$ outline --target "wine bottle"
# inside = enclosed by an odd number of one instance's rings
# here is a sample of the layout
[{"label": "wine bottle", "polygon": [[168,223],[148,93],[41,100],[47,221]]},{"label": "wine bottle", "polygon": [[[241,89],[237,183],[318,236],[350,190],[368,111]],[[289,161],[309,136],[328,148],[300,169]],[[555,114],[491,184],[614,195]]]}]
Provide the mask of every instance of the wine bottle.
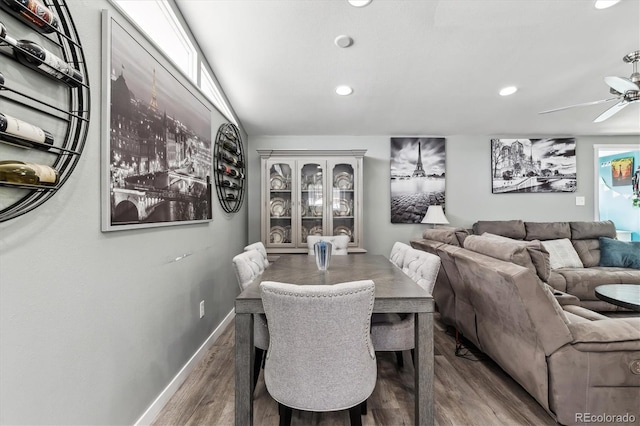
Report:
[{"label": "wine bottle", "polygon": [[244,174],[238,171],[227,166],[225,166],[221,164],[217,165],[217,172],[222,173],[237,179],[242,179],[244,178]]},{"label": "wine bottle", "polygon": [[14,55],[18,61],[30,68],[50,77],[63,81],[72,86],[79,86],[83,79],[81,73],[59,57],[32,41],[28,40],[17,40],[8,35],[5,27],[0,21],[0,38],[13,47]]},{"label": "wine bottle", "polygon": [[0,181],[4,182],[21,184],[44,185],[55,185],[58,181],[58,172],[50,166],[13,160],[0,161]]},{"label": "wine bottle", "polygon": [[224,141],[222,141],[222,147],[226,150],[230,152],[235,155],[238,155],[239,153],[236,144],[230,141],[226,140]]},{"label": "wine bottle", "polygon": [[240,189],[240,185],[237,184],[228,180],[223,180],[222,182],[222,186],[232,189],[236,189],[234,190]]},{"label": "wine bottle", "polygon": [[51,33],[58,29],[59,25],[59,20],[56,14],[40,0],[2,0],[2,4],[6,5],[10,11],[41,33]]},{"label": "wine bottle", "polygon": [[243,167],[243,163],[239,160],[224,152],[220,151],[219,154],[219,158],[228,163],[237,167]]},{"label": "wine bottle", "polygon": [[4,132],[0,135],[0,139],[10,143],[25,147],[36,148],[47,150],[54,144],[54,138],[48,131],[44,130],[39,127],[0,112],[0,132]]}]

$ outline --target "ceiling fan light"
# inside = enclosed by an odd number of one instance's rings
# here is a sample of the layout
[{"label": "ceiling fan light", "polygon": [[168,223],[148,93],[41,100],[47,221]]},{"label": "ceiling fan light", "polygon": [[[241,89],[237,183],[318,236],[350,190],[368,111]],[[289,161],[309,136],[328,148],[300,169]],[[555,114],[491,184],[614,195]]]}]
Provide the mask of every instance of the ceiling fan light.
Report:
[{"label": "ceiling fan light", "polygon": [[337,87],[336,86],[335,93],[341,96],[347,96],[353,93],[353,89],[350,87],[346,85],[341,85]]},{"label": "ceiling fan light", "polygon": [[517,87],[513,86],[509,86],[500,90],[499,94],[502,96],[508,96],[513,94],[517,92]]},{"label": "ceiling fan light", "polygon": [[613,6],[619,2],[621,0],[596,0],[594,6],[597,9],[605,9]]}]

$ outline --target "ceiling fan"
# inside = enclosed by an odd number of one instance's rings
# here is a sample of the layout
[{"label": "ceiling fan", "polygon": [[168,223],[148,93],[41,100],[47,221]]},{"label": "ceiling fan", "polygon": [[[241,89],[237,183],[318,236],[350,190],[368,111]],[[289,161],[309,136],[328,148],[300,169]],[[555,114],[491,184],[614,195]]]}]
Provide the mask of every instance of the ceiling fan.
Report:
[{"label": "ceiling fan", "polygon": [[594,119],[596,123],[601,122],[609,118],[631,103],[640,102],[640,74],[638,71],[637,66],[640,59],[640,50],[636,50],[622,57],[624,62],[633,64],[633,72],[629,78],[613,76],[604,77],[605,82],[610,88],[610,93],[617,96],[611,98],[595,101],[577,104],[559,108],[539,112],[539,114],[544,114],[563,110],[575,107],[591,105],[610,102],[615,100],[619,101]]}]

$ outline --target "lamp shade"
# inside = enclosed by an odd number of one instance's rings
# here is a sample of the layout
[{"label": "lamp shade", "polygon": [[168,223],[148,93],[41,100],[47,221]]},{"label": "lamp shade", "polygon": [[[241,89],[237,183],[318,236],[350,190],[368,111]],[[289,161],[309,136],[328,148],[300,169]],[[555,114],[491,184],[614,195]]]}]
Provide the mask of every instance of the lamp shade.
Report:
[{"label": "lamp shade", "polygon": [[450,224],[446,217],[444,213],[441,205],[430,205],[427,210],[427,212],[424,217],[421,223],[430,224]]}]

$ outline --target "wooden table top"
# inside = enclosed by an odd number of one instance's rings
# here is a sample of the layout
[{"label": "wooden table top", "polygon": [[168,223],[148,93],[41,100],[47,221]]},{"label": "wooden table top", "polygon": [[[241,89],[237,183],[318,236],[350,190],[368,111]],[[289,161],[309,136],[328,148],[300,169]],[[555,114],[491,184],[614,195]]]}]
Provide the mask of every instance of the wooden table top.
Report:
[{"label": "wooden table top", "polygon": [[263,281],[273,281],[303,285],[330,285],[348,281],[365,280],[373,280],[375,284],[375,293],[374,312],[433,312],[433,298],[428,292],[418,285],[385,257],[380,255],[362,254],[353,254],[331,257],[329,269],[325,271],[319,271],[316,265],[315,256],[296,254],[281,256],[274,262],[252,283],[236,298],[236,313],[254,313],[263,312],[260,295],[259,284]]}]

